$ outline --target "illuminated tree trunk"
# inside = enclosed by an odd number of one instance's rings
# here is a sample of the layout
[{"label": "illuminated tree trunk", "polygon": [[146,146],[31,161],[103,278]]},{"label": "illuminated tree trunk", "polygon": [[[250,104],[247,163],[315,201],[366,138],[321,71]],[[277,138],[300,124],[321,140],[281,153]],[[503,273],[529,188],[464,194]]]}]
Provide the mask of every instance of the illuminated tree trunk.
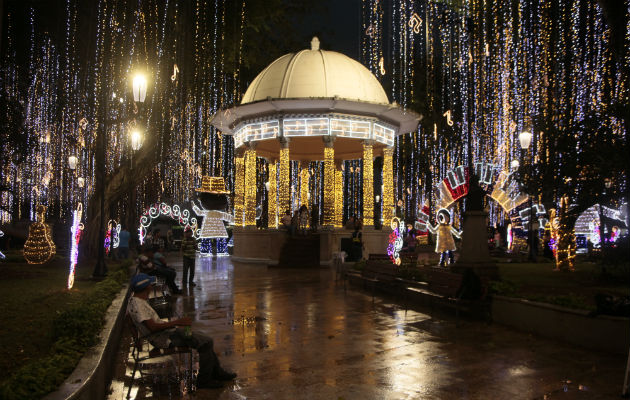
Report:
[{"label": "illuminated tree trunk", "polygon": [[393,147],[387,147],[383,149],[383,213],[382,217],[385,225],[389,225],[390,220],[393,218],[394,198],[394,191],[393,184],[394,186],[393,167]]},{"label": "illuminated tree trunk", "polygon": [[568,210],[569,199],[565,195],[561,200],[561,204],[559,214],[559,220],[557,252],[556,258],[557,262],[556,268],[562,271],[574,271],[574,260],[576,252],[576,241],[572,222]]}]

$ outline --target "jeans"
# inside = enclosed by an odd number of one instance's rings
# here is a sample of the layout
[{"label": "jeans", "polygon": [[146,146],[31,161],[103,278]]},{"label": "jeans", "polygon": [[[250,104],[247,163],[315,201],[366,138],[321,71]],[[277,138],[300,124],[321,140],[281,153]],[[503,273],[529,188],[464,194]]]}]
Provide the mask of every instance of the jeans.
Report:
[{"label": "jeans", "polygon": [[188,281],[188,283],[192,283],[194,279],[195,271],[195,258],[183,257],[183,269],[182,284],[185,285]]},{"label": "jeans", "polygon": [[212,380],[214,375],[222,371],[219,361],[213,349],[213,342],[212,338],[198,332],[191,331],[189,336],[186,333],[186,329],[179,327],[168,337],[171,341],[170,347],[188,346],[197,350],[199,354],[200,364],[199,372],[196,380],[200,383]]},{"label": "jeans", "polygon": [[119,247],[118,250],[118,257],[121,259],[128,259],[129,255],[129,247]]},{"label": "jeans", "polygon": [[154,269],[148,272],[149,275],[153,275],[164,279],[167,285],[171,291],[178,291],[179,289],[175,282],[176,272],[173,268],[161,266],[155,264]]},{"label": "jeans", "polygon": [[445,266],[446,260],[447,256],[448,258],[449,264],[452,264],[454,261],[454,256],[452,251],[448,250],[441,253],[440,262],[439,266]]}]

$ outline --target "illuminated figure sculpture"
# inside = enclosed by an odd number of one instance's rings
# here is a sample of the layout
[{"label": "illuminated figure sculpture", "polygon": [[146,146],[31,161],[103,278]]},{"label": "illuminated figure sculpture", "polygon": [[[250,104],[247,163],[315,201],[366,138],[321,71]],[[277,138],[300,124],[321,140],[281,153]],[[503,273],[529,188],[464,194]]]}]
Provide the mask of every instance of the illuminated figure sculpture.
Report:
[{"label": "illuminated figure sculpture", "polygon": [[454,261],[453,251],[457,249],[456,248],[453,236],[461,239],[461,232],[455,229],[451,224],[451,217],[450,212],[446,209],[439,209],[437,218],[438,222],[438,226],[433,226],[429,223],[427,223],[427,227],[432,234],[437,234],[436,246],[435,253],[441,253],[439,266],[446,266],[446,257],[451,265]]},{"label": "illuminated figure sculpture", "polygon": [[430,211],[428,201],[426,201],[418,214],[417,220],[414,225],[419,243],[420,244],[428,244],[428,230],[427,226],[429,223],[429,217]]},{"label": "illuminated figure sculpture", "polygon": [[[4,259],[6,258],[4,254],[0,251],[0,259]],[[3,237],[4,235],[4,234],[1,230],[0,232],[0,237]]]},{"label": "illuminated figure sculpture", "polygon": [[403,240],[401,236],[400,229],[400,220],[396,217],[394,217],[391,222],[392,233],[389,236],[389,244],[387,248],[387,252],[390,258],[395,265],[400,265],[401,261],[399,253],[403,246]]},{"label": "illuminated figure sculpture", "polygon": [[226,212],[228,205],[227,195],[230,193],[225,190],[224,179],[221,177],[214,177],[204,176],[202,179],[202,185],[200,189],[197,189],[199,205],[193,202],[192,208],[196,215],[203,218],[202,224],[199,232],[200,246],[201,253],[206,255],[212,253],[211,239],[216,239],[216,255],[228,255],[227,250],[227,245],[229,236],[224,224],[224,222],[234,224],[234,218],[232,214]]},{"label": "illuminated figure sculpture", "polygon": [[51,230],[49,226],[45,222],[45,218],[46,206],[39,205],[36,207],[37,221],[30,225],[28,238],[24,246],[24,256],[29,264],[42,264],[50,260],[56,253],[56,247],[52,239]]}]

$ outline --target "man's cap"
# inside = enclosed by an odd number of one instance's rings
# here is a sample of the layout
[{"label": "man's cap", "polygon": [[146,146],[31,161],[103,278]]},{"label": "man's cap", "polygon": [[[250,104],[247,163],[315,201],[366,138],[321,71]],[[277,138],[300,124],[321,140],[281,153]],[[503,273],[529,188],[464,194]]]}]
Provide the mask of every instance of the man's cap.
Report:
[{"label": "man's cap", "polygon": [[139,273],[132,278],[131,283],[131,288],[134,292],[138,292],[143,290],[150,285],[154,285],[156,282],[156,277],[148,275],[143,273]]},{"label": "man's cap", "polygon": [[139,258],[138,258],[141,263],[145,264],[145,263],[149,262],[148,256],[147,258],[145,255],[140,255]]}]

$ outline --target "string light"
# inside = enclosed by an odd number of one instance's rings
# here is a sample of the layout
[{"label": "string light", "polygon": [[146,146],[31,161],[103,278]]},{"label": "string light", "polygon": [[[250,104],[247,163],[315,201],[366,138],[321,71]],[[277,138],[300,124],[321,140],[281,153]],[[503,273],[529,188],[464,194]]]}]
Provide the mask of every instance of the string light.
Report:
[{"label": "string light", "polygon": [[279,158],[279,180],[278,191],[279,211],[284,215],[285,210],[291,210],[290,195],[290,171],[289,148],[287,142],[286,146],[281,148]]},{"label": "string light", "polygon": [[268,228],[278,228],[278,218],[277,195],[277,162],[270,162],[268,165]]},{"label": "string light", "polygon": [[245,198],[244,200],[245,192],[245,158],[241,155],[237,155],[235,158],[235,168],[236,170],[234,188],[234,194],[235,192],[234,201],[235,225],[238,226],[244,226],[244,206]]},{"label": "string light", "polygon": [[326,145],[324,149],[324,176],[323,189],[324,193],[323,206],[324,210],[323,217],[323,226],[334,226],[335,220],[335,173],[334,148],[331,142],[325,144]]},{"label": "string light", "polygon": [[374,218],[374,193],[373,189],[374,183],[373,152],[373,147],[372,143],[368,141],[364,141],[363,146],[363,210],[362,215],[364,226],[372,226]]},{"label": "string light", "polygon": [[256,226],[256,192],[257,188],[256,181],[256,150],[252,148],[248,148],[245,152],[245,179],[244,188],[245,192],[244,205],[244,226]]}]

